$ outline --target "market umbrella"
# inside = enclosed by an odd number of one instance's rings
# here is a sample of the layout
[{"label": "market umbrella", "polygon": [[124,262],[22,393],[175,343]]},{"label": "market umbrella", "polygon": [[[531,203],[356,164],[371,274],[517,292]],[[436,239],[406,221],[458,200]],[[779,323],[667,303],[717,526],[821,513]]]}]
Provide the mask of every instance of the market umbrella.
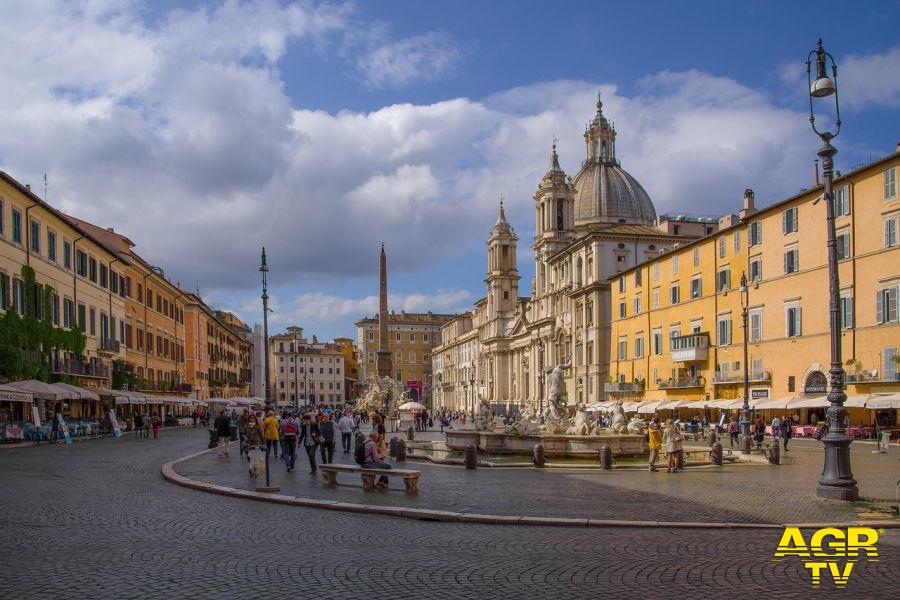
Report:
[{"label": "market umbrella", "polygon": [[90,400],[99,401],[100,397],[96,392],[84,388],[61,382],[50,384],[54,387],[63,389],[77,395],[77,398],[84,400]]},{"label": "market umbrella", "polygon": [[404,411],[426,410],[425,406],[419,403],[414,401],[410,401],[403,404],[399,406],[399,410]]},{"label": "market umbrella", "polygon": [[900,409],[900,393],[893,393],[895,394],[879,395],[871,395],[866,402],[866,408],[871,409]]},{"label": "market umbrella", "polygon": [[32,394],[25,392],[20,389],[7,385],[0,385],[0,401],[31,403],[33,402],[33,398]]},{"label": "market umbrella", "polygon": [[54,387],[50,384],[36,380],[25,380],[7,384],[7,386],[32,394],[33,397],[43,400],[56,401],[72,399],[77,396],[72,392],[61,388]]}]

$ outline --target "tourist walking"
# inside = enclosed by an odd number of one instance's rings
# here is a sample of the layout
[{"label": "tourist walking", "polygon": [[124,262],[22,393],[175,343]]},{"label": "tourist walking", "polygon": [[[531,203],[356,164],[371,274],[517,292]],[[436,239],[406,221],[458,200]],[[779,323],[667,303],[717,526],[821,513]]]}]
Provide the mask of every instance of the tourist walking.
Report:
[{"label": "tourist walking", "polygon": [[267,416],[263,422],[263,426],[266,442],[266,454],[268,455],[271,449],[276,459],[278,458],[279,434],[279,422],[273,410],[270,410]]},{"label": "tourist walking", "polygon": [[[391,469],[391,465],[384,461],[384,455],[381,453],[378,442],[378,435],[374,430],[369,436],[369,440],[366,442],[365,447],[364,461],[362,465],[364,468],[385,469]],[[389,481],[387,476],[382,475],[379,480],[376,486],[381,489],[387,488]]]},{"label": "tourist walking", "polygon": [[663,433],[660,423],[660,416],[654,416],[648,428],[648,442],[650,451],[649,464],[648,468],[651,473],[657,471],[656,465],[662,445]]},{"label": "tourist walking", "polygon": [[341,435],[343,453],[346,454],[350,452],[351,448],[351,442],[352,434],[355,424],[350,412],[348,411],[342,415],[337,424],[339,430]]},{"label": "tourist walking", "polygon": [[144,419],[143,415],[139,412],[137,412],[134,417],[134,421],[135,439],[137,439],[143,435],[143,427]]},{"label": "tourist walking", "polygon": [[310,467],[310,474],[314,474],[317,472],[316,459],[316,448],[321,437],[318,425],[312,421],[311,415],[307,413],[304,417],[304,420],[299,438],[298,443],[304,447],[307,455]]},{"label": "tourist walking", "polygon": [[780,424],[781,432],[780,430],[784,450],[788,452],[788,443],[791,438],[793,434],[792,429],[792,422],[789,417],[785,416],[781,421],[781,426]]},{"label": "tourist walking", "polygon": [[765,431],[765,425],[762,419],[757,419],[753,427],[754,439],[758,450],[761,450],[764,439]]},{"label": "tourist walking", "polygon": [[239,444],[240,454],[243,454],[244,450],[244,438],[248,421],[249,415],[249,410],[246,408],[244,408],[241,415],[239,416],[237,424],[239,440]]},{"label": "tourist walking", "polygon": [[220,411],[220,415],[214,420],[214,427],[217,433],[217,453],[220,458],[229,456],[230,423],[231,422],[224,409]]},{"label": "tourist walking", "polygon": [[319,424],[320,433],[322,440],[320,444],[320,451],[323,464],[329,464],[333,462],[334,451],[336,444],[336,437],[334,424],[331,413],[326,412]]},{"label": "tourist walking", "polygon": [[737,422],[733,416],[728,425],[727,429],[729,436],[731,449],[734,449],[736,445],[740,447],[738,441],[739,427]]},{"label": "tourist walking", "polygon": [[250,465],[250,476],[255,477],[259,476],[258,467],[255,471],[253,462],[251,460],[251,450],[256,450],[258,457],[261,456],[262,450],[265,444],[264,432],[260,421],[254,413],[249,413],[244,429],[244,433],[241,451],[245,454]]},{"label": "tourist walking", "polygon": [[375,413],[372,418],[372,432],[377,433],[378,436],[376,440],[380,451],[383,456],[387,454],[387,450],[385,440],[386,429],[384,425],[383,420],[380,414]]},{"label": "tourist walking", "polygon": [[667,473],[678,473],[680,466],[679,455],[683,448],[683,436],[670,418],[666,422],[666,426],[662,436],[668,461]]},{"label": "tourist walking", "polygon": [[151,423],[153,438],[154,440],[158,439],[158,435],[161,423],[158,416],[154,416]]},{"label": "tourist walking", "polygon": [[295,465],[297,438],[299,433],[300,425],[292,413],[289,413],[281,422],[280,432],[282,439],[282,455],[288,472],[292,471]]},{"label": "tourist walking", "polygon": [[196,428],[198,424],[199,415],[196,409],[192,412],[191,418],[192,416],[193,427]]}]

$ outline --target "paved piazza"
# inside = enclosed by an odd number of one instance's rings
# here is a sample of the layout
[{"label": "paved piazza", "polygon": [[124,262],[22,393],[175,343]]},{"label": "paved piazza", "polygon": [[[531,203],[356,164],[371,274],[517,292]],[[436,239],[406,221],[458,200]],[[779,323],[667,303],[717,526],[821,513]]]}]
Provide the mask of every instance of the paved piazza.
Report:
[{"label": "paved piazza", "polygon": [[[286,506],[215,495],[173,485],[160,477],[161,464],[201,449],[207,434],[199,430],[164,431],[160,440],[103,439],[73,444],[0,450],[0,504],[2,508],[0,598],[276,597],[361,598],[585,598],[611,594],[629,597],[712,597],[776,594],[780,597],[810,597],[809,577],[798,561],[772,562],[772,554],[781,532],[763,529],[533,527],[432,522]],[[734,495],[742,471],[724,474],[715,494],[713,475],[697,471],[667,478],[638,472],[605,474],[537,472],[529,469],[465,470],[425,465],[419,502],[457,506],[463,485],[475,490],[488,506],[468,505],[483,512],[520,510],[540,496],[544,498],[530,513],[582,511],[608,516],[705,521],[725,518],[750,520],[769,511],[801,511],[802,498],[785,508],[777,506],[798,490],[797,468],[749,468],[763,474],[747,493]],[[879,540],[880,562],[858,562],[847,588],[838,592],[824,584],[815,596],[890,598],[900,560],[900,530],[887,530]],[[187,475],[232,480],[243,466],[235,457],[227,461],[204,456],[178,470]],[[345,500],[399,503],[408,500],[402,492],[368,493],[348,485],[315,495]],[[311,477],[300,469],[292,475],[296,487],[284,491],[312,495]],[[843,512],[812,501],[808,521]],[[865,493],[865,470],[875,465],[860,451],[853,455]]]}]

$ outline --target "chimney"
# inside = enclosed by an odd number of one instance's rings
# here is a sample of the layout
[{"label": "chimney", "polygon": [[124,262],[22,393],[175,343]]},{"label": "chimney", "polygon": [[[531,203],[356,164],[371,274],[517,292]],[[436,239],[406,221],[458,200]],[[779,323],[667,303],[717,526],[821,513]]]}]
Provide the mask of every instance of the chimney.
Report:
[{"label": "chimney", "polygon": [[29,184],[25,184],[26,189],[29,191],[31,191],[31,185]]},{"label": "chimney", "polygon": [[754,201],[755,199],[755,195],[752,189],[748,188],[744,191],[743,207],[739,214],[739,218],[743,221],[756,212]]},{"label": "chimney", "polygon": [[114,229],[113,227],[109,227],[108,229],[107,227],[107,231],[111,233],[115,233]]},{"label": "chimney", "polygon": [[820,186],[819,167],[818,160],[814,160],[814,174],[815,186]]}]

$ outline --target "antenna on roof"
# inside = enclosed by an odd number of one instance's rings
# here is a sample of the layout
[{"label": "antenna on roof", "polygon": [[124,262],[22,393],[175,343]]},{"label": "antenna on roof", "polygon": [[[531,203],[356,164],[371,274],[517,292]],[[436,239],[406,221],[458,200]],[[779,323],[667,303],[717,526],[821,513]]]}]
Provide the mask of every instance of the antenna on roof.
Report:
[{"label": "antenna on roof", "polygon": [[46,171],[43,175],[44,181],[44,201],[46,202],[48,199],[47,188],[48,190],[48,180]]}]

